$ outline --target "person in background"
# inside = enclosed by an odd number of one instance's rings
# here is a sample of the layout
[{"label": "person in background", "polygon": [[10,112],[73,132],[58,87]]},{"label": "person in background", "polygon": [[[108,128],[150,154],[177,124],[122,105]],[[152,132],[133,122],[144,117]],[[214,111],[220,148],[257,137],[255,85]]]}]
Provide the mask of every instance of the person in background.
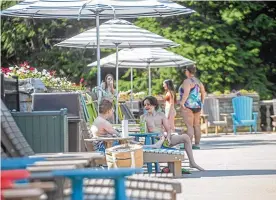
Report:
[{"label": "person in background", "polygon": [[201,148],[199,146],[201,137],[200,122],[200,116],[205,96],[205,90],[204,86],[200,81],[200,80],[195,77],[196,69],[196,65],[191,65],[193,66],[188,66],[185,71],[185,74],[187,78],[184,80],[182,85],[180,89],[180,97],[181,99],[180,104],[181,110],[181,114],[185,123],[187,127],[187,133],[190,137],[190,138],[192,142],[194,135],[195,137],[195,144],[192,149],[197,149]]},{"label": "person in background", "polygon": [[174,122],[176,114],[175,106],[176,100],[176,92],[175,92],[172,80],[165,80],[163,83],[163,87],[166,92],[165,97],[165,115],[168,120],[169,125],[172,132],[176,131],[175,130],[175,124]]},{"label": "person in background", "polygon": [[103,92],[103,98],[108,99],[112,102],[115,95],[116,91],[114,88],[114,78],[112,74],[108,74],[105,76],[104,83],[103,81],[101,85]]},{"label": "person in background", "polygon": [[[116,94],[116,91],[114,87],[114,76],[112,74],[108,74],[105,76],[104,83],[103,81],[101,85],[102,91],[102,95],[101,99],[104,100],[102,99],[110,100],[108,101],[112,102],[114,101],[114,97],[118,94]],[[109,116],[111,117],[108,120],[112,123],[116,122],[115,121],[115,117],[114,114]]]},{"label": "person in background", "polygon": [[163,143],[164,138],[168,141],[169,145],[170,146],[174,146],[179,144],[184,143],[184,147],[189,159],[190,163],[190,167],[195,168],[201,171],[205,170],[198,165],[197,165],[194,159],[193,153],[192,150],[192,144],[190,138],[187,134],[178,135],[177,133],[172,134],[171,129],[169,125],[168,120],[165,115],[165,114],[159,111],[158,110],[159,107],[158,102],[156,98],[152,96],[147,96],[143,101],[144,108],[146,109],[147,113],[141,116],[141,120],[145,120],[146,124],[147,132],[152,133],[160,133],[161,135],[162,141],[158,141],[157,144]]}]

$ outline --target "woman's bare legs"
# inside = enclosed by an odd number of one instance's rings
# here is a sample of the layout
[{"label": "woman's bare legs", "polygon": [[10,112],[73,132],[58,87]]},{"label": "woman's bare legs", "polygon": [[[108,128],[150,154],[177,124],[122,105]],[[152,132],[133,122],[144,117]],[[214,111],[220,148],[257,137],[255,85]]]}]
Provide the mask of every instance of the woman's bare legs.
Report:
[{"label": "woman's bare legs", "polygon": [[198,146],[199,146],[201,137],[200,122],[200,116],[201,112],[196,112],[198,113],[194,113],[194,124],[193,122],[194,126],[195,140],[195,145]]},{"label": "woman's bare legs", "polygon": [[186,108],[187,109],[181,109],[181,115],[187,128],[187,133],[190,138],[192,144],[193,140],[194,134],[194,114],[190,109]]},{"label": "woman's bare legs", "polygon": [[174,132],[175,130],[175,122],[174,124],[175,116],[173,115],[169,115],[168,120],[171,131]]},{"label": "woman's bare legs", "polygon": [[171,138],[171,146],[174,146],[178,144],[184,143],[185,150],[189,159],[190,165],[190,167],[195,168],[201,171],[203,171],[205,170],[198,165],[197,165],[194,159],[193,153],[192,150],[192,144],[190,140],[190,137],[186,134],[182,134],[184,135],[172,135]]}]

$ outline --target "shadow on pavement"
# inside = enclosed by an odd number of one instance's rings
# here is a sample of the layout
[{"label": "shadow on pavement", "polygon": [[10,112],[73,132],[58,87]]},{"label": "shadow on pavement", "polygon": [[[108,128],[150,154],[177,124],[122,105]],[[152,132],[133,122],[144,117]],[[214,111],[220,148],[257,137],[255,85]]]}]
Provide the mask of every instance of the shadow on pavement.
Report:
[{"label": "shadow on pavement", "polygon": [[193,171],[192,174],[184,175],[185,178],[193,178],[212,177],[225,177],[242,176],[246,176],[255,175],[253,176],[260,175],[276,175],[276,170],[268,169],[265,170],[261,169],[259,170],[207,170],[202,172],[200,171]]}]

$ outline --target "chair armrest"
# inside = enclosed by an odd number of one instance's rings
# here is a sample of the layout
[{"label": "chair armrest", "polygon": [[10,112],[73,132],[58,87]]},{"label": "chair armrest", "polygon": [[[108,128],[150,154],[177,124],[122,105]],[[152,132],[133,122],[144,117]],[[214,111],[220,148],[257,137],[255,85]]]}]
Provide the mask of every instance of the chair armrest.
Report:
[{"label": "chair armrest", "polygon": [[236,114],[235,113],[231,113],[231,116],[234,124],[234,121],[237,121],[236,116]]},{"label": "chair armrest", "polygon": [[201,119],[201,124],[206,123],[208,123],[208,116],[210,116],[206,114],[202,114],[200,115]]},{"label": "chair armrest", "polygon": [[258,113],[257,112],[253,112],[253,118],[256,122],[258,115]]},{"label": "chair armrest", "polygon": [[219,114],[223,117],[225,122],[227,123],[227,116],[229,116],[229,114],[223,113]]},{"label": "chair armrest", "polygon": [[204,118],[206,118],[210,115],[206,114],[201,114],[200,116]]}]

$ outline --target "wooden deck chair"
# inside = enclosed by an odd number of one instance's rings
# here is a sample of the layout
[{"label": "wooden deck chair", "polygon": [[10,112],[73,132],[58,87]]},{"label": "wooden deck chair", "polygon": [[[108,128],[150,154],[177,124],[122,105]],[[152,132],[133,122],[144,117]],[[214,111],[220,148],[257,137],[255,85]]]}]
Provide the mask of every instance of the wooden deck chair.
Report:
[{"label": "wooden deck chair", "polygon": [[1,146],[6,156],[11,157],[16,157],[33,155],[35,153],[34,152],[26,140],[21,131],[14,120],[10,112],[3,101],[1,99]]},{"label": "wooden deck chair", "polygon": [[89,114],[87,106],[83,95],[81,93],[80,96],[80,102],[81,102],[84,115],[84,118],[86,122],[89,122],[90,120],[90,114]]},{"label": "wooden deck chair", "polygon": [[276,127],[276,99],[273,99],[273,115],[271,117],[273,121],[272,120],[273,131],[275,131]]},{"label": "wooden deck chair", "polygon": [[215,133],[218,134],[218,127],[223,126],[227,135],[228,131],[228,127],[227,118],[228,114],[224,114],[220,113],[219,107],[219,103],[218,99],[212,98],[206,98],[204,102],[203,111],[202,117],[204,118],[204,125],[205,133],[208,134],[208,127],[215,127]]},{"label": "wooden deck chair", "polygon": [[89,114],[90,118],[89,120],[89,124],[92,124],[95,119],[96,119],[97,115],[97,109],[96,111],[95,105],[92,99],[92,98],[89,94],[85,94],[86,96],[87,101],[86,104],[87,110]]},{"label": "wooden deck chair", "polygon": [[134,117],[134,116],[126,104],[127,103],[120,103],[120,107],[119,105],[122,115],[126,117],[126,119],[132,122],[138,123],[139,120]]},{"label": "wooden deck chair", "polygon": [[252,127],[253,127],[255,134],[257,130],[257,124],[258,114],[257,112],[253,112],[253,100],[251,97],[241,96],[240,97],[236,97],[232,99],[233,109],[234,109],[234,113],[231,113],[233,122],[233,130],[235,135],[237,131],[237,127],[244,126],[248,126],[250,127],[250,131],[252,134]]}]

